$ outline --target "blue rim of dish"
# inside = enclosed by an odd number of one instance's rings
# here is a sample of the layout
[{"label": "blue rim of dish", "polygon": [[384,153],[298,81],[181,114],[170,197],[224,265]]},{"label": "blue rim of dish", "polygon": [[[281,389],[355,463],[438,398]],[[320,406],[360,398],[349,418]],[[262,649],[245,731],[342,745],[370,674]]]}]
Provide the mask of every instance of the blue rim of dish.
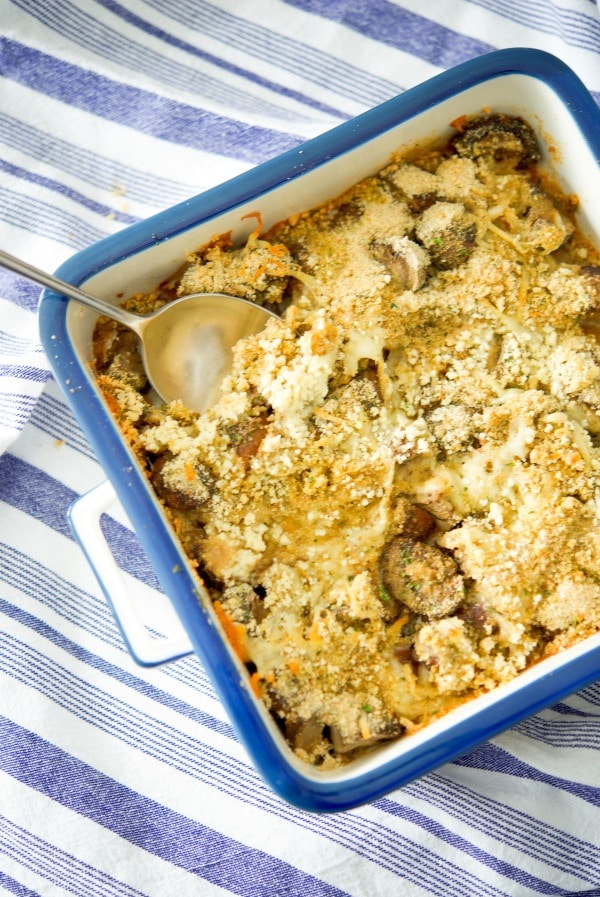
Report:
[{"label": "blue rim of dish", "polygon": [[[181,549],[155,504],[141,472],[136,470],[116,424],[90,382],[89,375],[71,347],[67,331],[67,299],[45,289],[39,311],[41,337],[56,378],[117,493],[166,593],[170,596],[230,716],[234,728],[264,779],[278,795],[302,809],[320,812],[340,811],[367,803],[453,759],[529,715],[598,678],[600,674],[600,647],[594,648],[535,681],[535,690],[525,688],[509,693],[421,745],[370,770],[339,778],[319,779],[318,774],[303,774],[287,748],[276,744],[246,687],[240,687],[240,673],[201,602],[191,575],[187,572]],[[76,284],[125,259],[247,202],[377,137],[417,115],[469,89],[500,76],[525,75],[545,83],[561,99],[600,164],[600,111],[580,79],[559,59],[540,50],[517,48],[493,52],[459,65],[308,142],[221,185],[102,240],[73,256],[58,269],[57,276]]]}]

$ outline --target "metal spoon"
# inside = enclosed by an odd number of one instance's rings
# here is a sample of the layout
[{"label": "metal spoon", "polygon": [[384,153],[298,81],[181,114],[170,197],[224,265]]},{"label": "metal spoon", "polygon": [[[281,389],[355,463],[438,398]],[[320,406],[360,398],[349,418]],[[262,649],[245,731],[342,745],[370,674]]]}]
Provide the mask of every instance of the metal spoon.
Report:
[{"label": "metal spoon", "polygon": [[139,316],[97,298],[7,253],[0,250],[0,264],[18,274],[80,303],[130,328],[139,338],[142,361],[149,381],[163,401],[168,402],[178,399],[193,411],[203,411],[217,400],[221,383],[231,368],[233,346],[242,338],[261,331],[269,319],[278,315],[244,299],[220,293],[199,293],[187,295],[169,303],[148,316]]}]

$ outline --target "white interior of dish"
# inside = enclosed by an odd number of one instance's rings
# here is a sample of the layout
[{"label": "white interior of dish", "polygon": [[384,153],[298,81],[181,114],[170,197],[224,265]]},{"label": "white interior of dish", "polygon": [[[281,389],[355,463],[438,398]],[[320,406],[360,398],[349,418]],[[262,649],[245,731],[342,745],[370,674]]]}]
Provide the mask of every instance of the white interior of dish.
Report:
[{"label": "white interior of dish", "polygon": [[[265,229],[277,221],[333,198],[357,181],[381,168],[393,152],[430,143],[453,133],[449,123],[459,116],[478,114],[488,110],[521,115],[536,129],[544,154],[544,161],[568,192],[577,194],[580,201],[580,224],[587,235],[600,240],[599,168],[594,155],[565,104],[547,84],[533,77],[513,74],[498,76],[482,84],[462,91],[350,150],[335,157],[336,147],[332,142],[332,157],[315,168],[226,212],[105,268],[86,281],[85,288],[112,302],[119,301],[116,297],[150,289],[178,268],[187,255],[215,235],[232,229],[234,241],[242,243],[256,223],[241,218],[248,213],[260,211]],[[600,634],[539,664],[510,683],[451,712],[419,733],[385,746],[338,771],[326,773],[311,770],[293,757],[270,718],[268,723],[280,748],[305,777],[317,781],[342,781],[363,775],[417,747],[424,750],[432,736],[450,732],[457,722],[477,717],[478,712],[523,689],[534,690],[536,682],[600,645]],[[68,312],[68,332],[75,350],[84,363],[91,357],[91,333],[96,315],[71,302]],[[259,713],[268,716],[259,701]],[[300,165],[303,150],[297,150]]]}]

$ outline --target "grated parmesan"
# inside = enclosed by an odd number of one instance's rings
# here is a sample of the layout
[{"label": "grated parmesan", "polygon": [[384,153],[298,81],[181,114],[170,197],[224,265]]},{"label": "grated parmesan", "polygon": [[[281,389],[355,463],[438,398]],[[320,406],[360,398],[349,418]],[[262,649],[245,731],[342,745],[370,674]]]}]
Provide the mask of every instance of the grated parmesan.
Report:
[{"label": "grated parmesan", "polygon": [[[220,401],[200,417],[178,406],[154,407],[144,385],[128,375],[116,342],[106,357],[96,356],[100,384],[159,496],[195,569],[236,634],[236,646],[296,754],[313,765],[336,766],[375,744],[416,731],[433,718],[517,675],[522,669],[600,629],[600,347],[592,333],[599,290],[598,253],[574,227],[569,201],[531,169],[502,164],[483,152],[465,158],[452,147],[398,160],[320,208],[282,222],[262,236],[259,225],[246,247],[233,247],[221,236],[190,258],[177,290],[224,290],[287,309],[260,334],[239,344]],[[156,294],[129,299],[129,307],[150,307],[162,299]]]}]

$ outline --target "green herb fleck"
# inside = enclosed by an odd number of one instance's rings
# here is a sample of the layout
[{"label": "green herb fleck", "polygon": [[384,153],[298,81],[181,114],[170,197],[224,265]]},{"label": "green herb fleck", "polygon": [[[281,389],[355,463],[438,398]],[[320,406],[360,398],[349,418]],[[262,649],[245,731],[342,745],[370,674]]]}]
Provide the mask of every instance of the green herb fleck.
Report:
[{"label": "green herb fleck", "polygon": [[379,596],[382,602],[387,603],[391,602],[391,598],[387,590],[384,585],[380,584],[379,587]]}]

